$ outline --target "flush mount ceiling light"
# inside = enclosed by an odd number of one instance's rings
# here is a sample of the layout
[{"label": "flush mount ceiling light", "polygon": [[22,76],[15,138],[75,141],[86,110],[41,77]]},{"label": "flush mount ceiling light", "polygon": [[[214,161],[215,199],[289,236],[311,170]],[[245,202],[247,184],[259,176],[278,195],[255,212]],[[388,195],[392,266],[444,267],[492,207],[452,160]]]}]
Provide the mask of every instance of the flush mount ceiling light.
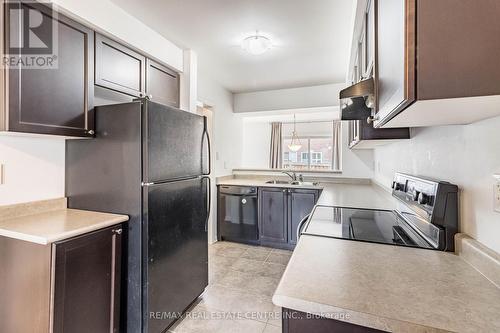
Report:
[{"label": "flush mount ceiling light", "polygon": [[290,143],[288,146],[289,150],[295,152],[299,151],[302,147],[302,145],[296,131],[296,117],[294,113],[294,129],[292,133],[292,138]]},{"label": "flush mount ceiling light", "polygon": [[255,35],[249,36],[243,40],[241,45],[244,50],[253,55],[260,55],[265,53],[272,48],[272,44],[271,39],[260,34],[256,31]]}]

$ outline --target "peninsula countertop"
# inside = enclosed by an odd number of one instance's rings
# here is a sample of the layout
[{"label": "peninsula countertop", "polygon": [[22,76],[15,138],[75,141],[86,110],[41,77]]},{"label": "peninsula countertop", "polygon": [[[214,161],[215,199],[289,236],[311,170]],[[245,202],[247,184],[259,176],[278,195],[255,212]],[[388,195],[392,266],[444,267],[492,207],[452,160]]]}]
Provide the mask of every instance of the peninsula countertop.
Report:
[{"label": "peninsula countertop", "polygon": [[303,235],[297,245],[273,297],[273,302],[278,306],[325,316],[368,327],[394,332],[500,332],[500,289],[473,267],[454,253],[370,243]]},{"label": "peninsula countertop", "polygon": [[45,245],[111,226],[129,220],[128,216],[122,215],[72,209],[66,208],[66,198],[8,206],[0,207],[0,236],[12,238],[39,244]]}]

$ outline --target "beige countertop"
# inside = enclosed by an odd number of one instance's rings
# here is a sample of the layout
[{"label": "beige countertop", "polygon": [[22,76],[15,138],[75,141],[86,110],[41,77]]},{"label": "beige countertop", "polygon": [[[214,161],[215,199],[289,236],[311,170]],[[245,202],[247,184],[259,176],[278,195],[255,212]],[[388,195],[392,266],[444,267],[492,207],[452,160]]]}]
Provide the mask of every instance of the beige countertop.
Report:
[{"label": "beige countertop", "polygon": [[266,180],[275,179],[276,177],[269,176],[265,177],[260,176],[253,178],[249,177],[241,178],[230,178],[218,180],[217,185],[269,187],[304,188],[323,189],[322,193],[317,203],[319,205],[326,205],[346,207],[350,207],[393,210],[396,205],[396,199],[386,190],[380,186],[366,179],[334,178],[327,180],[321,180],[318,186],[299,186],[276,184],[266,184]]},{"label": "beige countertop", "polygon": [[0,236],[8,237],[44,245],[90,232],[120,223],[128,220],[128,216],[90,211],[70,209],[66,209],[66,200],[64,198],[52,200],[16,205],[0,207]]},{"label": "beige countertop", "polygon": [[294,252],[273,298],[273,302],[279,306],[338,319],[356,324],[383,330],[398,332],[500,332],[500,289],[469,264],[453,253],[311,236],[302,236]]}]

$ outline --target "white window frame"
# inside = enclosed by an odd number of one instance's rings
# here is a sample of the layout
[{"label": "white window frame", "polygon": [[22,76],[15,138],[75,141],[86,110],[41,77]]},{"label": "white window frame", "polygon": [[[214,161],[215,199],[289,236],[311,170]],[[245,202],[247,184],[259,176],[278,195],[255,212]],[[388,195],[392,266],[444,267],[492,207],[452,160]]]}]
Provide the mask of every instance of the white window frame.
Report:
[{"label": "white window frame", "polygon": [[[313,164],[321,164],[323,160],[323,152],[310,152],[311,156],[310,161],[311,166]],[[312,157],[316,154],[319,155],[319,158],[316,158]]]}]

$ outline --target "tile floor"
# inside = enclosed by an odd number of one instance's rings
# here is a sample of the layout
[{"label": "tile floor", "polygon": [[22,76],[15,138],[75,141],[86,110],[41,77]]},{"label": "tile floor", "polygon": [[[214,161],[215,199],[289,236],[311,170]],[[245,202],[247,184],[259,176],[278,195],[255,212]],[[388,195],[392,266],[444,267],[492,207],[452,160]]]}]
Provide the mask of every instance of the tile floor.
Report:
[{"label": "tile floor", "polygon": [[273,304],[271,298],[284,271],[292,252],[288,251],[227,242],[218,242],[209,246],[209,285],[206,291],[187,313],[184,318],[172,326],[169,332],[182,333],[214,332],[221,333],[227,332],[250,333],[276,333],[281,332],[281,309]]}]

